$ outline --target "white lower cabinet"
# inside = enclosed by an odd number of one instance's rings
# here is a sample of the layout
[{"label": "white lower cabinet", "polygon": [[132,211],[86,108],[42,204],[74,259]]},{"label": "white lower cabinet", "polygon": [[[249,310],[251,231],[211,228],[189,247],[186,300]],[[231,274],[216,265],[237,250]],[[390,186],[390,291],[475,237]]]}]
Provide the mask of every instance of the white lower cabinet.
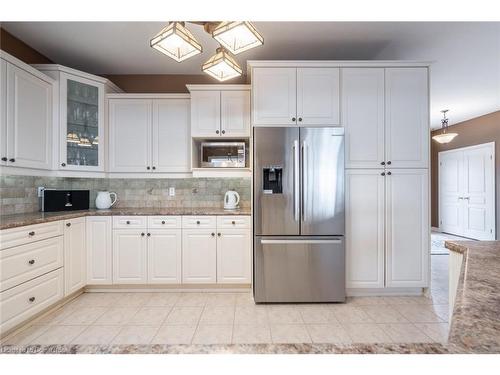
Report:
[{"label": "white lower cabinet", "polygon": [[147,251],[148,261],[147,279],[148,283],[161,284],[180,284],[182,281],[181,256],[182,258],[182,238],[181,229],[158,229],[148,231],[148,238]]},{"label": "white lower cabinet", "polygon": [[85,218],[84,217],[64,221],[64,266],[65,296],[66,296],[82,288],[86,285],[86,233]]},{"label": "white lower cabinet", "polygon": [[182,260],[182,283],[207,283],[211,284],[217,282],[216,257],[217,259],[217,242],[215,234],[216,230],[215,229],[183,229]]},{"label": "white lower cabinet", "polygon": [[86,217],[86,236],[87,258],[87,285],[106,284],[112,284],[112,217],[96,216],[96,217]]},{"label": "white lower cabinet", "polygon": [[146,229],[119,229],[113,231],[113,284],[145,284],[147,281],[147,241],[145,233]]},{"label": "white lower cabinet", "polygon": [[240,283],[251,283],[251,241],[249,229],[226,229],[218,232],[217,236],[217,283],[229,283],[233,284]]}]

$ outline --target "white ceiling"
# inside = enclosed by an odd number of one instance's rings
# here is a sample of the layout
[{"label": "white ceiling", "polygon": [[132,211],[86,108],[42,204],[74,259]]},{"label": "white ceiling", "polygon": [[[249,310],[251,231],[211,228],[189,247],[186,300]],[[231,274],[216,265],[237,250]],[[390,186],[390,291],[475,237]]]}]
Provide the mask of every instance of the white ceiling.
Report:
[{"label": "white ceiling", "polygon": [[[306,60],[339,59],[400,59],[434,61],[431,76],[431,127],[439,126],[440,110],[448,107],[451,124],[500,109],[500,23],[458,23],[330,22],[256,22],[255,25],[264,37],[265,45],[236,56],[240,64],[244,68],[248,59],[301,59]],[[188,24],[188,27],[205,48],[203,53],[181,63],[177,63],[149,47],[149,40],[168,22],[8,22],[1,25],[5,29],[57,63],[97,74],[201,74],[200,67],[215,51],[217,44],[199,25]]]}]

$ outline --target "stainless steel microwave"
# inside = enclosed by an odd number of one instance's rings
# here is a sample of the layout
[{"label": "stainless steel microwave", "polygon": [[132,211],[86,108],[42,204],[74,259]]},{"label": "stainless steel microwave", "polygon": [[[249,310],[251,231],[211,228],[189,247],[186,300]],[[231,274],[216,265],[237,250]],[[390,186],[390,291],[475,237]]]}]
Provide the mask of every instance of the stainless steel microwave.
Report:
[{"label": "stainless steel microwave", "polygon": [[245,163],[246,149],[245,142],[201,142],[200,159],[200,166],[210,168],[241,168],[245,167]]}]

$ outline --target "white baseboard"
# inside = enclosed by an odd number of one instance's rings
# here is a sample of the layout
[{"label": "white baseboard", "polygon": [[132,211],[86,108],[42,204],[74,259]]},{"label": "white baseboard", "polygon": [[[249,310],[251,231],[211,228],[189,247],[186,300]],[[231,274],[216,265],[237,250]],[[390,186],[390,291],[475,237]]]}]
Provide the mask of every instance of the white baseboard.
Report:
[{"label": "white baseboard", "polygon": [[87,285],[85,288],[85,292],[107,292],[111,293],[136,292],[172,292],[170,293],[179,292],[214,292],[223,293],[246,292],[251,291],[251,284],[226,284],[224,285],[208,284],[206,285],[160,285],[156,286],[148,285]]},{"label": "white baseboard", "polygon": [[422,295],[424,291],[423,288],[357,288],[355,289],[346,289],[346,295],[349,297],[374,296],[417,296]]}]

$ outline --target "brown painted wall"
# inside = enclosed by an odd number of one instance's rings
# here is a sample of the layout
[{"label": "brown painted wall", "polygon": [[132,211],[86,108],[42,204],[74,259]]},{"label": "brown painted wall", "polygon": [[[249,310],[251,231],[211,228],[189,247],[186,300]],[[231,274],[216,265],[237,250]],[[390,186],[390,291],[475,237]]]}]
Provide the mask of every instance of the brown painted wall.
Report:
[{"label": "brown painted wall", "polygon": [[[187,93],[188,91],[185,85],[188,84],[214,84],[218,83],[215,79],[205,74],[193,75],[164,75],[144,74],[134,75],[103,75],[114,83],[128,93]],[[246,83],[246,78],[243,76],[225,82],[223,83],[236,84],[241,84]]]},{"label": "brown painted wall", "polygon": [[[438,219],[439,215],[438,210],[439,205],[438,200],[438,152],[490,142],[495,142],[495,154],[496,158],[495,162],[496,180],[496,227],[497,238],[500,238],[500,142],[500,111],[498,111],[450,126],[448,131],[458,133],[458,135],[453,141],[448,144],[439,144],[431,139],[431,218],[432,226],[439,227]],[[432,131],[431,136],[438,134],[441,131]]]},{"label": "brown painted wall", "polygon": [[48,58],[31,47],[22,41],[6,31],[0,27],[0,49],[21,60],[28,64],[49,64],[54,62]]}]

